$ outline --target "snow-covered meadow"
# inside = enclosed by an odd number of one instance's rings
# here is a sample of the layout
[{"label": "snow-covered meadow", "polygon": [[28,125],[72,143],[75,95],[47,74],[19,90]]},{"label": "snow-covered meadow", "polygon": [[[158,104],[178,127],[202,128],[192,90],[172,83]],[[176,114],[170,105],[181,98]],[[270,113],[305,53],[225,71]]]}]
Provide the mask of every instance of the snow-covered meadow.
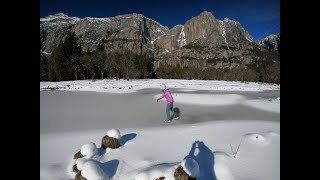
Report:
[{"label": "snow-covered meadow", "polygon": [[236,91],[256,91],[271,90],[280,89],[280,85],[250,82],[228,81],[220,81],[198,80],[185,80],[163,79],[158,79],[136,80],[125,80],[106,79],[102,80],[85,80],[73,81],[51,82],[40,82],[40,90],[45,89],[49,89],[53,87],[58,88],[62,90],[79,91],[93,91],[97,92],[120,93],[131,93],[141,89],[150,88],[159,88],[159,84],[165,83],[168,87],[173,88],[180,88],[185,90],[191,92],[195,90],[213,90]]},{"label": "snow-covered meadow", "polygon": [[[173,95],[176,103],[182,105],[202,106],[214,109],[240,105],[254,110],[239,113],[247,114],[256,109],[257,112],[268,112],[274,116],[279,117],[277,121],[273,120],[268,121],[268,116],[263,121],[252,118],[246,120],[234,118],[230,120],[218,120],[213,116],[211,121],[187,123],[183,123],[184,115],[177,122],[159,124],[150,127],[134,126],[130,127],[117,124],[115,118],[111,118],[106,121],[106,125],[95,129],[76,129],[72,131],[64,131],[45,133],[40,133],[40,179],[47,180],[74,179],[76,174],[71,170],[75,162],[82,171],[82,175],[88,179],[109,179],[118,180],[135,179],[148,180],[163,177],[167,179],[174,179],[174,171],[180,164],[188,174],[196,177],[201,180],[230,179],[238,180],[252,179],[259,180],[280,179],[280,98],[265,98],[249,99],[232,91],[249,91],[280,90],[280,85],[252,83],[213,81],[185,80],[141,80],[129,81],[103,80],[89,81],[49,82],[40,82],[40,90],[46,88],[59,87],[63,90],[76,91],[91,91],[109,93],[132,93],[139,97],[143,95],[135,92],[148,88],[159,88],[160,83],[164,83],[168,86],[181,90]],[[117,149],[100,149],[101,139],[106,134],[119,138],[122,145]],[[153,104],[136,104],[147,110],[153,106],[163,114],[164,108],[160,103],[156,103],[155,99],[159,96],[159,91],[146,96]],[[89,155],[79,160],[74,160],[72,156],[80,150]],[[135,118],[123,120],[129,125],[138,120],[137,116],[132,116]],[[230,94],[210,94],[217,90],[230,91]],[[155,117],[146,117],[151,121],[159,121],[158,114],[153,112]],[[205,94],[197,93],[198,90],[205,90],[209,92]],[[115,131],[108,131],[116,125],[119,132]],[[91,122],[95,123],[93,116]],[[196,109],[192,113],[197,114]],[[141,123],[147,124],[147,120]],[[119,100],[120,105],[124,102]]]}]

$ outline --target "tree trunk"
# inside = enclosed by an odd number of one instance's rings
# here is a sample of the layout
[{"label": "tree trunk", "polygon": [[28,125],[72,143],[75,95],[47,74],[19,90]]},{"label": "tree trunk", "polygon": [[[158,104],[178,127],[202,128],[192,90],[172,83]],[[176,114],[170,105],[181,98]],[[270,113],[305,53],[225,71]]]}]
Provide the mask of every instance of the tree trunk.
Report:
[{"label": "tree trunk", "polygon": [[95,74],[93,69],[91,72],[92,81],[94,78],[94,76]]},{"label": "tree trunk", "polygon": [[77,72],[75,72],[75,75],[74,73],[75,76],[76,81],[77,79]]},{"label": "tree trunk", "polygon": [[222,80],[224,80],[224,62],[222,62]]},{"label": "tree trunk", "polygon": [[127,65],[127,80],[129,80],[129,69]]},{"label": "tree trunk", "polygon": [[101,73],[101,79],[103,79],[103,72],[105,71],[100,71]]}]

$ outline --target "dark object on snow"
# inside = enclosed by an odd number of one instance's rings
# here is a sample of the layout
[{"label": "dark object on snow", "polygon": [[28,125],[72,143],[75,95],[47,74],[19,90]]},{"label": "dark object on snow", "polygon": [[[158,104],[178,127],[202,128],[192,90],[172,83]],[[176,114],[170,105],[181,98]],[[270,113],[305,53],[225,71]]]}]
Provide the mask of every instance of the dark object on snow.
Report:
[{"label": "dark object on snow", "polygon": [[181,112],[179,108],[178,107],[174,107],[176,108],[173,108],[174,118],[179,117],[180,117]]},{"label": "dark object on snow", "polygon": [[118,139],[111,137],[110,137],[107,135],[105,135],[102,139],[101,144],[101,148],[103,149],[110,148],[115,149],[119,147],[120,147],[120,141]]},{"label": "dark object on snow", "polygon": [[160,177],[155,180],[164,180],[166,178],[164,177]]},{"label": "dark object on snow", "polygon": [[81,175],[81,171],[80,171],[76,174],[75,179],[76,180],[88,180]]},{"label": "dark object on snow", "polygon": [[81,153],[81,151],[78,151],[74,156],[73,160],[74,159],[78,159],[84,157]]},{"label": "dark object on snow", "polygon": [[77,164],[74,164],[73,167],[73,172],[78,173],[79,171],[77,167]]},{"label": "dark object on snow", "polygon": [[174,174],[175,180],[196,180],[196,178],[192,177],[191,177],[184,171],[182,166],[180,164],[176,170],[175,170]]}]

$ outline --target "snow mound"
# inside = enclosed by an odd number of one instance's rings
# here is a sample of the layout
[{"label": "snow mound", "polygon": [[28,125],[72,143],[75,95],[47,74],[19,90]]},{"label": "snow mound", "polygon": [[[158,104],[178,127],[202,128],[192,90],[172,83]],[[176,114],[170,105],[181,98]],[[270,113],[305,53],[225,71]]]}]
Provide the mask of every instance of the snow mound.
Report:
[{"label": "snow mound", "polygon": [[83,167],[84,164],[90,160],[83,158],[81,158],[76,160],[77,168],[78,170],[82,171]]},{"label": "snow mound", "polygon": [[232,157],[231,156],[225,152],[221,151],[216,151],[212,154],[214,154],[215,163],[214,164],[214,171],[217,178],[218,179],[228,180],[232,180],[234,179],[232,174],[228,166],[227,165],[228,160]]},{"label": "snow mound", "polygon": [[174,176],[174,172],[176,167],[176,164],[172,165],[174,164],[162,163],[164,164],[158,164],[144,169],[138,172],[136,176],[132,179],[137,180],[146,180],[157,179],[161,177],[165,177],[165,180],[175,180]]},{"label": "snow mound", "polygon": [[83,164],[82,170],[81,172],[82,176],[86,178],[88,180],[109,180],[109,179],[108,175],[104,172],[96,162],[92,161],[87,161],[87,162]]},{"label": "snow mound", "polygon": [[98,154],[98,150],[95,143],[91,142],[82,146],[80,151],[82,155],[86,157],[87,158],[91,158],[95,155]]},{"label": "snow mound", "polygon": [[268,138],[267,138],[264,136],[260,134],[253,133],[249,133],[244,136],[244,137],[246,141],[252,144],[259,145],[265,145],[269,144],[269,142]]},{"label": "snow mound", "polygon": [[106,134],[107,135],[110,137],[117,138],[115,139],[120,139],[121,135],[119,130],[117,129],[113,129],[109,130]]},{"label": "snow mound", "polygon": [[216,177],[219,180],[234,180],[233,176],[229,168],[226,164],[222,163],[215,163],[214,165],[214,169]]},{"label": "snow mound", "polygon": [[186,173],[191,177],[198,177],[200,173],[200,169],[198,164],[195,160],[190,158],[188,158],[184,159],[181,163],[181,165]]}]

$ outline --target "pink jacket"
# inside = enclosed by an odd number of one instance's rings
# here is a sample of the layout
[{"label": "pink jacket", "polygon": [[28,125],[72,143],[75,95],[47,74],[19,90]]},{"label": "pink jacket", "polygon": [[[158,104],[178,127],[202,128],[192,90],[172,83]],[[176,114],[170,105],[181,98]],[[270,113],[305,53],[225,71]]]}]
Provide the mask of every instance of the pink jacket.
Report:
[{"label": "pink jacket", "polygon": [[167,103],[173,103],[174,101],[170,91],[169,88],[166,88],[163,93],[159,98],[160,101],[164,96],[166,99]]}]

